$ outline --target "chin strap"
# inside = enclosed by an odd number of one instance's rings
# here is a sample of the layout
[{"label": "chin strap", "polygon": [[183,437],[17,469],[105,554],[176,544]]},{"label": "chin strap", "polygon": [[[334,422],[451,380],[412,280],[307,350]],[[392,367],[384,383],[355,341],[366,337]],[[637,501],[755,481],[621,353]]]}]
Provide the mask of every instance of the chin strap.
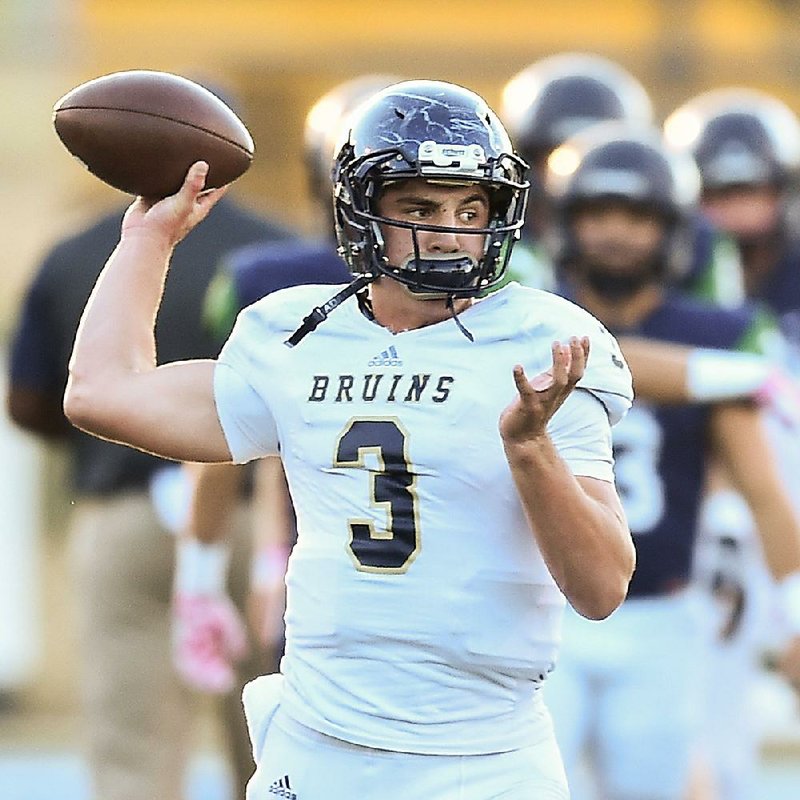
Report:
[{"label": "chin strap", "polygon": [[451,294],[447,296],[446,305],[451,314],[452,318],[456,324],[457,327],[470,342],[474,342],[474,338],[470,331],[466,328],[460,320],[454,307],[454,296]]},{"label": "chin strap", "polygon": [[347,299],[365,287],[374,280],[377,276],[367,273],[360,275],[343,289],[323,304],[314,308],[303,320],[298,329],[283,343],[290,348],[296,346],[305,336],[315,330],[321,322],[325,320],[331,312]]}]

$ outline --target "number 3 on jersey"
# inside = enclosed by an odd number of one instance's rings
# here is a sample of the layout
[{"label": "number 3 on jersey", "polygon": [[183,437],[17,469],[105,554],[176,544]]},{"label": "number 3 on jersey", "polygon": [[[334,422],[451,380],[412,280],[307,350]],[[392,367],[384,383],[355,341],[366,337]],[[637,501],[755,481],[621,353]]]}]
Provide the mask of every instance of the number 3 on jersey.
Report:
[{"label": "number 3 on jersey", "polygon": [[614,428],[613,436],[616,482],[631,532],[635,535],[648,534],[660,523],[665,511],[665,489],[658,468],[663,437],[662,430],[653,411],[643,404],[632,407],[624,419]]},{"label": "number 3 on jersey", "polygon": [[[334,466],[340,468],[356,468],[369,472],[370,507],[384,509],[386,516],[385,528],[378,527],[372,519],[349,519],[350,538],[349,547],[357,569],[370,572],[404,573],[419,551],[419,531],[416,486],[416,477],[410,469],[408,454],[408,435],[398,419],[392,418],[357,418],[349,421],[339,438],[335,451]],[[372,465],[366,462],[371,455]]]}]

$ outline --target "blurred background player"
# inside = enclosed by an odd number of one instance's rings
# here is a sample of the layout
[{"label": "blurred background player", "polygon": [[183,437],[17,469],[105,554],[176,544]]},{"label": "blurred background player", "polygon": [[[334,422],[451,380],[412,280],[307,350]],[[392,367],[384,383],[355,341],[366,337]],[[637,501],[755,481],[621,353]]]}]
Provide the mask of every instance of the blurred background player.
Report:
[{"label": "blurred background player", "polygon": [[[592,749],[594,772],[602,800],[683,800],[688,790],[692,752],[696,742],[707,633],[689,585],[700,501],[713,448],[742,489],[758,522],[772,573],[782,579],[800,569],[800,526],[772,463],[771,450],[761,428],[760,410],[749,403],[661,405],[639,399],[613,436],[617,482],[637,549],[637,567],[624,605],[601,626],[583,625],[573,612],[566,615],[561,659],[546,689],[568,771],[574,781],[588,744]],[[671,288],[691,265],[682,244],[690,227],[701,180],[690,157],[670,154],[655,129],[635,130],[621,122],[594,126],[566,142],[548,163],[548,184],[556,204],[560,248],[556,254],[563,293],[598,317],[614,333],[688,346],[738,349],[757,348],[765,332],[764,318],[750,308],[727,310],[693,300]],[[795,639],[788,668],[796,679],[800,665],[800,640]],[[584,796],[576,785],[575,798]]]},{"label": "blurred background player", "polygon": [[750,89],[726,88],[708,92],[688,101],[670,115],[664,125],[665,138],[672,146],[691,152],[699,168],[702,180],[701,204],[704,212],[719,228],[733,238],[740,250],[746,296],[762,302],[778,315],[783,335],[800,350],[800,232],[797,225],[797,181],[800,164],[800,120],[790,108],[775,97]]},{"label": "blurred background player", "polygon": [[[87,436],[68,424],[61,409],[68,362],[80,315],[99,273],[118,240],[122,214],[119,209],[56,244],[42,262],[26,294],[13,335],[7,402],[8,414],[17,425],[51,442],[63,443],[69,455],[69,496],[74,499],[67,525],[76,600],[82,706],[94,796],[106,800],[182,797],[185,769],[192,745],[191,698],[179,681],[171,661],[170,605],[175,545],[170,531],[180,526],[186,500],[174,479],[180,468],[140,452]],[[176,249],[159,318],[157,336],[160,360],[214,357],[220,345],[201,324],[206,289],[222,256],[231,249],[288,235],[281,227],[243,209],[229,198],[218,204],[205,225],[194,231]],[[252,767],[239,690],[235,685],[225,698],[228,746],[235,762],[243,766],[234,777],[241,797]],[[230,590],[239,603],[244,601],[246,569],[243,551],[238,546],[232,562]],[[243,661],[238,688],[256,672],[254,666]]]},{"label": "blurred background player", "polygon": [[[640,126],[652,124],[654,119],[651,99],[643,84],[621,65],[594,53],[564,52],[536,61],[513,76],[503,87],[500,114],[518,151],[531,167],[531,192],[521,246],[515,250],[509,275],[523,284],[553,288],[555,284],[547,239],[553,233],[553,211],[545,184],[548,158],[568,138],[597,123],[617,120]],[[694,292],[728,305],[739,304],[743,295],[739,273],[738,254],[730,241],[719,233],[701,214],[692,217],[684,246],[691,248],[691,262],[681,279]]]},{"label": "blurred background player", "polygon": [[[746,295],[774,312],[787,342],[786,367],[796,381],[800,371],[800,243],[795,215],[798,168],[800,164],[800,123],[792,110],[777,98],[753,89],[730,87],[706,92],[685,102],[669,116],[664,125],[665,136],[672,145],[693,155],[702,176],[701,203],[706,214],[736,241],[741,254]],[[761,735],[754,694],[763,651],[777,642],[770,614],[772,590],[752,517],[739,494],[719,481],[704,504],[698,555],[698,578],[716,600],[721,614],[718,637],[712,655],[715,678],[705,696],[710,714],[703,748],[710,761],[712,781],[720,798],[739,800],[758,797],[755,785]],[[796,416],[771,413],[766,422],[783,476],[797,475],[800,470],[800,437]],[[799,509],[800,495],[795,480],[785,480]]]},{"label": "blurred background player", "polygon": [[[563,52],[534,62],[511,78],[502,89],[502,113],[518,149],[533,166],[532,194],[521,244],[514,250],[508,276],[526,285],[554,289],[555,283],[552,255],[553,222],[551,204],[545,184],[547,161],[554,150],[568,137],[599,123],[616,120],[636,126],[653,122],[652,103],[642,83],[620,65],[594,53]],[[690,348],[659,344],[632,337],[622,337],[621,344],[635,377],[638,392],[663,402],[686,401],[699,392],[706,400],[757,395],[772,403],[766,388],[772,370],[757,362],[736,357],[737,380],[717,381],[713,387],[699,376],[724,370],[730,376],[730,355],[719,351],[698,353]],[[734,244],[699,213],[692,213],[690,231],[681,247],[689,263],[680,276],[683,287],[697,295],[724,305],[737,305],[742,301],[743,291],[738,252]]]},{"label": "blurred background player", "polygon": [[[239,311],[269,293],[298,284],[348,284],[353,278],[336,247],[331,200],[333,157],[350,114],[366,99],[400,79],[393,76],[369,73],[340,83],[319,98],[306,115],[304,130],[304,151],[309,193],[317,212],[314,228],[325,232],[315,239],[295,239],[245,247],[226,258],[211,284],[205,306],[205,321],[220,345],[227,339]],[[204,564],[213,564],[203,586],[194,585],[193,594],[214,598],[217,609],[228,607],[220,592],[226,561],[224,553],[230,509],[236,507],[251,470],[254,495],[252,519],[254,546],[248,609],[249,624],[263,650],[262,673],[277,672],[283,648],[284,577],[289,553],[296,537],[294,515],[280,459],[267,457],[252,465],[190,465],[193,488],[188,526],[178,542],[178,551],[196,552],[198,541],[204,545],[195,563],[200,574]],[[176,649],[177,664],[197,689],[213,690],[217,674],[230,672],[235,651],[225,643],[237,639],[236,624],[224,610],[213,616],[183,615],[187,593],[177,586],[174,608],[177,628],[182,631],[183,645]]]},{"label": "blurred background player", "polygon": [[[547,251],[540,240],[547,239],[551,215],[543,178],[551,152],[568,136],[599,122],[616,119],[627,120],[633,124],[650,121],[652,117],[651,103],[643,86],[623,68],[597,55],[586,53],[563,53],[539,61],[522,70],[504,86],[502,113],[519,149],[534,168],[534,188],[522,247],[516,248],[512,262],[513,277],[526,284],[550,287],[552,283]],[[731,238],[721,234],[702,214],[693,213],[689,234],[680,245],[691,262],[682,272],[680,280],[684,287],[696,295],[728,306],[740,303],[744,294],[738,250]],[[639,394],[668,402],[694,388],[687,385],[688,350],[672,346],[657,348],[651,343],[620,336],[620,342],[634,374]],[[745,389],[747,368],[740,362],[735,380],[729,381],[727,386],[701,387],[705,398],[736,396],[737,388]],[[694,352],[691,383],[699,376],[701,360],[710,354]],[[790,125],[785,136],[790,136],[794,128]],[[727,519],[743,519],[727,513]],[[712,372],[717,370],[709,363],[706,368]],[[755,390],[757,379],[750,387]]]},{"label": "blurred background player", "polygon": [[652,105],[646,90],[638,80],[620,65],[595,53],[563,52],[536,61],[515,74],[503,87],[499,113],[517,150],[530,166],[531,189],[522,240],[515,250],[508,279],[515,279],[526,285],[553,288],[554,282],[548,249],[543,245],[552,224],[552,211],[544,183],[548,157],[565,139],[590,125],[609,120],[627,120],[633,123],[647,124],[653,121]]}]

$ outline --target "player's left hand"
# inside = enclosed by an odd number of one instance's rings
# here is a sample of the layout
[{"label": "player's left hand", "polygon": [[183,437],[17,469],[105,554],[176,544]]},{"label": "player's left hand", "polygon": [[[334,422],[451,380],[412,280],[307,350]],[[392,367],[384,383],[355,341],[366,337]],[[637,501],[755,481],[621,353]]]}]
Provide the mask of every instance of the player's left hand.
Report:
[{"label": "player's left hand", "polygon": [[500,416],[499,426],[502,439],[506,445],[522,443],[533,440],[543,435],[552,416],[563,403],[583,376],[590,351],[589,337],[572,337],[567,344],[555,341],[552,345],[552,367],[529,380],[521,365],[515,365],[513,375],[518,395]]},{"label": "player's left hand", "polygon": [[248,649],[246,627],[238,611],[228,596],[224,595],[178,592],[173,597],[172,615],[173,639],[173,661],[178,674],[190,687],[202,692],[213,693],[226,693],[234,688],[236,679],[235,664],[246,655]]}]

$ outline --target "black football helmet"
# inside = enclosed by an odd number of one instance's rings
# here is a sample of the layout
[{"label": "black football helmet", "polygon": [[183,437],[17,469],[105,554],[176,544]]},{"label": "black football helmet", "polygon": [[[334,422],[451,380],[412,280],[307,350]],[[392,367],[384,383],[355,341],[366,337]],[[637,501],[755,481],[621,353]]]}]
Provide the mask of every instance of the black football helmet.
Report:
[{"label": "black football helmet", "polygon": [[[334,169],[334,206],[336,230],[340,251],[354,273],[375,277],[385,274],[419,294],[455,297],[477,296],[501,281],[514,243],[520,236],[528,190],[525,162],[515,154],[503,125],[481,97],[469,90],[451,83],[423,80],[400,82],[373,96],[353,114],[346,140],[339,150]],[[379,215],[375,204],[384,183],[417,178],[446,182],[480,184],[489,190],[491,217],[487,228],[470,230],[485,237],[484,255],[478,261],[462,254],[441,258],[426,257],[420,250],[418,238],[420,231],[439,230],[460,233],[459,228],[437,228],[423,224],[400,222]],[[410,229],[416,253],[403,265],[389,264],[384,252],[383,225]]]},{"label": "black football helmet", "polygon": [[615,63],[594,53],[560,53],[538,61],[516,74],[504,87],[500,114],[519,153],[531,164],[541,160],[568,138],[590,125],[609,120],[625,120],[633,124],[647,125],[653,122],[652,103],[641,82]]},{"label": "black football helmet", "polygon": [[317,100],[307,113],[304,128],[304,153],[310,191],[315,198],[327,208],[331,206],[332,188],[332,174],[336,150],[343,136],[342,129],[346,126],[349,115],[363,102],[373,95],[400,80],[397,76],[378,74],[365,74],[336,85]]},{"label": "black football helmet", "polygon": [[673,112],[664,123],[664,135],[670,146],[690,152],[700,169],[704,190],[722,189],[732,186],[770,185],[782,188],[795,181],[800,163],[800,123],[794,112],[777,98],[752,89],[726,88],[704,93],[688,101]]},{"label": "black football helmet", "polygon": [[688,154],[672,152],[666,145],[659,131],[652,127],[633,127],[623,122],[608,122],[595,125],[570,138],[549,157],[547,171],[547,185],[557,209],[558,251],[555,258],[563,266],[576,259],[577,251],[571,229],[571,216],[577,208],[606,201],[613,201],[654,211],[665,220],[666,230],[661,252],[657,254],[654,264],[659,273],[654,276],[675,280],[682,278],[690,263],[689,223],[699,198],[700,176],[694,161]]}]

